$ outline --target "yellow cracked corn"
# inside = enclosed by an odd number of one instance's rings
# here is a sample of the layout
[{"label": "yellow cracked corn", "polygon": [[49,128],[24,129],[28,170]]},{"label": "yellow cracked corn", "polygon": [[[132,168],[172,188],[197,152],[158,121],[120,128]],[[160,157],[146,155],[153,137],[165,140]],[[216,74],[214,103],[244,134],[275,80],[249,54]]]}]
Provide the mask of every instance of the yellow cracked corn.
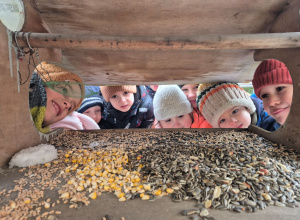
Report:
[{"label": "yellow cracked corn", "polygon": [[[62,199],[71,199],[74,195],[73,190],[84,192],[84,191],[91,192],[88,197],[91,199],[96,198],[97,192],[101,194],[101,191],[119,192],[116,195],[120,201],[126,201],[125,193],[145,193],[144,189],[151,190],[150,184],[145,187],[141,183],[140,173],[137,171],[129,171],[123,167],[128,163],[128,154],[122,149],[91,149],[87,150],[77,149],[73,149],[73,150],[63,154],[65,159],[64,160],[67,165],[64,171],[65,174],[75,176],[75,178],[70,179],[64,188],[60,193]],[[158,190],[155,194],[160,195],[161,191]],[[67,196],[66,192],[70,192]],[[147,196],[143,199],[147,200]],[[139,169],[143,166],[141,165]]]}]

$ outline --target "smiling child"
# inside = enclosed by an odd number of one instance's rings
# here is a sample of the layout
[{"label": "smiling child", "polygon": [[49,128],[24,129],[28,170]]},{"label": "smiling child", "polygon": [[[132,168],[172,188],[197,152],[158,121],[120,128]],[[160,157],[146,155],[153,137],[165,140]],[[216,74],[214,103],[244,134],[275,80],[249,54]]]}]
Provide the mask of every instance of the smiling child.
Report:
[{"label": "smiling child", "polygon": [[198,94],[197,101],[198,107],[200,111],[208,122],[212,125],[213,128],[247,128],[250,124],[258,126],[269,131],[274,131],[279,127],[275,120],[270,116],[265,113],[262,102],[260,99],[252,97],[242,88],[238,85],[234,83],[219,83],[217,84],[201,84],[198,89]]},{"label": "smiling child", "polygon": [[252,82],[254,90],[256,96],[262,100],[265,111],[269,113],[278,123],[282,125],[286,120],[289,114],[292,102],[293,94],[293,86],[292,79],[290,73],[285,64],[280,61],[272,59],[262,61],[260,65],[256,69]]},{"label": "smiling child", "polygon": [[47,133],[50,131],[49,125],[50,125],[63,119],[69,114],[76,110],[80,105],[84,96],[84,88],[82,79],[78,76],[56,65],[44,61],[38,65],[34,71],[30,82],[29,99],[30,111],[35,125],[40,132]]}]

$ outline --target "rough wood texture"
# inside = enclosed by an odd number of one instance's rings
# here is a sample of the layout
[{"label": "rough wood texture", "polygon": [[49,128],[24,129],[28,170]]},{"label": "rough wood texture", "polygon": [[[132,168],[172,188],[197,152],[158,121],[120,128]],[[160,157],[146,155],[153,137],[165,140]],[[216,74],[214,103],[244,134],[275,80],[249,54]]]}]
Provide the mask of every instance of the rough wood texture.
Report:
[{"label": "rough wood texture", "polygon": [[[80,1],[66,0],[24,0],[26,16],[23,32],[46,33],[58,33],[74,35],[95,35],[125,37],[149,37],[153,36],[168,37],[175,37],[187,39],[197,36],[211,34],[215,35],[295,32],[299,31],[299,16],[300,0],[274,0],[270,1],[260,0],[254,2],[250,0],[241,1],[235,0],[198,1],[194,0],[183,1],[179,0],[156,0],[152,1],[142,0],[108,0],[98,1],[84,0]],[[300,120],[298,112],[299,106],[299,69],[298,65],[299,49],[273,50],[267,50],[264,55],[258,56],[253,60],[253,50],[175,51],[159,50],[155,51],[145,50],[141,51],[75,50],[70,48],[62,50],[39,49],[40,60],[48,60],[60,63],[66,68],[80,75],[88,85],[147,84],[195,83],[227,81],[239,82],[250,81],[259,60],[267,58],[276,58],[286,63],[291,70],[294,81],[294,101],[290,116],[285,126],[277,132],[271,135],[267,135],[271,140],[286,144],[294,148],[299,146],[299,128]],[[16,74],[10,79],[7,38],[5,27],[0,23],[0,51],[1,55],[0,66],[1,70],[0,115],[1,124],[0,133],[0,167],[4,165],[14,153],[23,148],[34,145],[42,141],[30,118],[28,100],[28,82],[21,86],[21,92],[17,93],[17,79]],[[28,73],[26,63],[22,61],[20,68],[22,79],[26,79]],[[16,72],[16,61],[14,60],[14,69]]]},{"label": "rough wood texture", "polygon": [[296,32],[283,33],[251,34],[221,35],[202,35],[188,38],[168,37],[126,37],[104,36],[98,36],[94,35],[90,36],[84,35],[56,34],[50,33],[30,33],[18,32],[14,35],[17,40],[19,46],[27,48],[58,48],[65,49],[69,48],[76,49],[88,49],[103,50],[122,51],[127,50],[131,51],[140,50],[177,50],[181,51],[188,50],[211,50],[234,49],[240,50],[243,49],[262,49],[285,48],[296,48],[300,47],[300,33]]},{"label": "rough wood texture", "polygon": [[[25,84],[20,86],[20,93],[18,93],[17,68],[16,65],[16,56],[14,51],[12,52],[13,62],[13,76],[11,79],[8,50],[8,38],[6,29],[1,22],[0,25],[0,55],[1,53],[0,67],[1,71],[0,76],[1,87],[0,91],[0,119],[1,123],[0,130],[0,167],[5,166],[12,156],[21,149],[36,145],[46,140],[39,136],[39,134],[32,121],[30,116],[28,91],[30,78],[33,69],[32,66],[29,73],[27,63],[25,59],[20,63],[20,71],[22,82],[25,82],[29,74],[29,79]],[[26,12],[31,14],[31,17],[26,19],[24,30],[32,31],[47,32],[46,26],[42,21],[39,15],[29,5]],[[39,52],[41,60],[51,59],[57,62],[61,59],[60,50],[55,50],[51,49],[49,50],[41,49]]]},{"label": "rough wood texture", "polygon": [[[69,0],[52,0],[51,2],[44,0],[35,1],[37,9],[53,33],[94,35],[124,37],[179,37],[185,39],[201,35],[266,33],[275,21],[288,18],[277,18],[280,14],[284,13],[289,17],[289,22],[293,20],[292,24],[286,24],[277,32],[290,32],[297,31],[294,24],[298,21],[298,14],[293,8],[300,4],[297,0],[291,1],[281,0],[267,1],[259,0],[254,3],[250,0],[244,1],[231,0],[227,1],[197,1],[193,0],[183,1],[179,0],[165,1],[157,0],[151,1],[141,0],[126,1],[117,0],[112,2],[108,0],[94,2],[87,0],[76,2]],[[131,84],[142,84],[186,83],[190,81],[201,82],[219,81],[226,74],[224,80],[231,80],[243,82],[250,80],[255,69],[258,64],[252,60],[253,51],[249,50],[232,51],[228,50],[208,51],[167,51],[163,50],[153,51],[125,51],[105,51],[75,50],[69,48],[63,50],[63,66],[82,76],[86,83],[96,85]]]}]

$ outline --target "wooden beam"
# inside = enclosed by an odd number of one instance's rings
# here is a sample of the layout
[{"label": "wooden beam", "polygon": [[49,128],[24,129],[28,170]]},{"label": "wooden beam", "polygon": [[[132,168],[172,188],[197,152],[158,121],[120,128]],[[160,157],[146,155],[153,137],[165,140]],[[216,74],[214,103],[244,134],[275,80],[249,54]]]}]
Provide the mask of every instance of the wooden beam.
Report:
[{"label": "wooden beam", "polygon": [[234,49],[264,49],[287,48],[295,48],[300,47],[300,32],[280,33],[241,34],[233,35],[204,35],[192,37],[184,37],[180,38],[176,37],[124,37],[102,36],[75,35],[47,33],[33,33],[15,32],[13,39],[17,39],[17,44],[21,47],[25,47],[40,48],[54,48],[77,49],[111,50],[211,50]]}]

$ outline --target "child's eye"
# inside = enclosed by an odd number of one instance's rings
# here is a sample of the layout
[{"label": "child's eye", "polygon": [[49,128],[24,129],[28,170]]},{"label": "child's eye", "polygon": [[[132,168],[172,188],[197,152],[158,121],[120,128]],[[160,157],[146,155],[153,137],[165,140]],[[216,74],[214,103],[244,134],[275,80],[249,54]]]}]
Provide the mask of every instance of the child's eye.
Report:
[{"label": "child's eye", "polygon": [[261,96],[261,100],[262,99],[268,98],[268,94],[262,94]]},{"label": "child's eye", "polygon": [[68,89],[66,88],[62,88],[63,94],[64,95],[68,94]]},{"label": "child's eye", "polygon": [[238,111],[238,109],[234,109],[232,112],[232,114],[236,114]]},{"label": "child's eye", "polygon": [[113,99],[117,98],[116,94],[115,96],[114,94],[111,98]]},{"label": "child's eye", "polygon": [[128,93],[129,92],[124,92],[124,95],[127,95]]},{"label": "child's eye", "polygon": [[198,86],[196,86],[195,85],[194,90],[198,90]]},{"label": "child's eye", "polygon": [[181,115],[179,116],[177,117],[180,118],[181,118],[185,115]]},{"label": "child's eye", "polygon": [[281,87],[276,87],[276,91],[278,92],[282,91],[285,87],[283,86],[279,86]]},{"label": "child's eye", "polygon": [[171,120],[172,119],[169,119],[165,120],[165,122],[170,122]]},{"label": "child's eye", "polygon": [[221,119],[219,123],[220,123],[220,124],[225,122],[225,119]]}]

